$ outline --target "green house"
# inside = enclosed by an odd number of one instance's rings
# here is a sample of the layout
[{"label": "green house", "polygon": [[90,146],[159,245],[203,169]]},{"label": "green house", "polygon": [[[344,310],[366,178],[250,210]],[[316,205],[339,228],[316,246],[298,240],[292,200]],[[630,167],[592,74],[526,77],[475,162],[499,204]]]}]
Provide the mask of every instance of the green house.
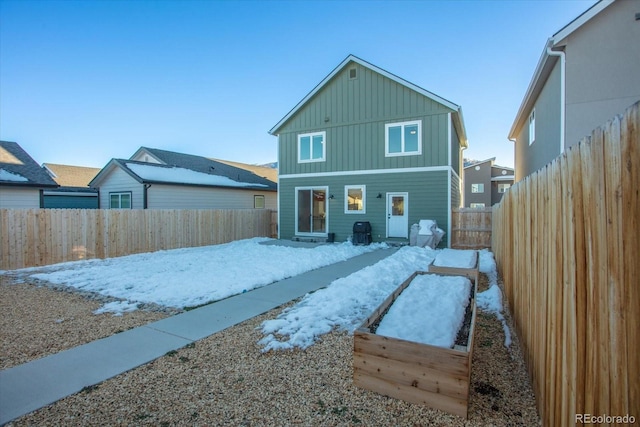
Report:
[{"label": "green house", "polygon": [[461,206],[461,190],[462,150],[468,147],[461,107],[357,57],[350,55],[343,61],[268,132],[278,137],[279,185],[278,197],[279,237],[283,239],[318,240],[333,238],[337,241],[347,240],[352,234],[354,223],[366,221],[371,224],[373,241],[408,242],[411,225],[422,219],[436,220],[438,225],[446,234],[441,245],[447,245],[451,234],[451,208]]}]

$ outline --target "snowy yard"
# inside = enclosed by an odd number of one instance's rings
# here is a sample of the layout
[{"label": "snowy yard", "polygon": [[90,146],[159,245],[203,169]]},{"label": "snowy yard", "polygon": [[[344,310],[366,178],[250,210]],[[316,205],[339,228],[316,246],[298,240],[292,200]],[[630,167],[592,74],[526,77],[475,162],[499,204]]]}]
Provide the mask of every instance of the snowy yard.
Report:
[{"label": "snowy yard", "polygon": [[[119,300],[102,306],[96,313],[111,312],[116,315],[137,309],[139,303],[153,303],[163,306],[180,308],[204,304],[238,294],[333,263],[386,247],[386,245],[355,246],[349,243],[318,246],[314,248],[301,248],[260,244],[271,239],[255,238],[221,245],[154,252],[101,260],[86,260],[21,270],[23,274],[53,283],[113,297]],[[265,337],[259,342],[264,351],[308,347],[320,336],[336,328],[353,332],[377,306],[416,270],[424,270],[440,251],[427,248],[403,247],[391,256],[373,265],[333,282],[327,287],[305,296],[297,304],[282,311],[277,318],[266,321],[260,326]],[[502,320],[501,293],[497,285],[497,274],[492,252],[480,251],[480,270],[489,275],[491,288],[477,296],[478,307],[493,312]],[[510,344],[509,331],[505,325],[505,346]]]}]

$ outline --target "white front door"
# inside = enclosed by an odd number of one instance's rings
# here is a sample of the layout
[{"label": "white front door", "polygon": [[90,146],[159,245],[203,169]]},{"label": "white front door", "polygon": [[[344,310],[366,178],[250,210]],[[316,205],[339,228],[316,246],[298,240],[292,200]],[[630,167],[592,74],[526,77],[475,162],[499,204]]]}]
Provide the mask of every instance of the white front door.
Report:
[{"label": "white front door", "polygon": [[404,192],[399,193],[387,193],[387,237],[393,237],[408,238],[408,193]]}]

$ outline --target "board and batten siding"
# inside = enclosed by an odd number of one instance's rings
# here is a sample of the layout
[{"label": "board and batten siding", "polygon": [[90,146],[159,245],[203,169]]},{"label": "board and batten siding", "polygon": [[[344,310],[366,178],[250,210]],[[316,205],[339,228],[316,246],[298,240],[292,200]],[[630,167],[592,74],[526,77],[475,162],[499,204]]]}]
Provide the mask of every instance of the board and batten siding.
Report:
[{"label": "board and batten siding", "polygon": [[20,188],[0,187],[0,208],[17,209],[21,209],[40,208],[40,190],[37,188]]},{"label": "board and batten siding", "polygon": [[[372,226],[373,242],[386,240],[386,192],[408,192],[409,218],[408,227],[422,219],[434,219],[440,228],[447,230],[449,217],[448,204],[448,182],[447,175],[451,172],[444,170],[423,172],[380,173],[280,179],[279,185],[280,205],[280,239],[292,239],[295,235],[295,187],[328,187],[328,195],[335,197],[328,200],[328,208],[327,231],[335,234],[336,241],[346,241],[352,234],[353,224],[358,221],[369,221]],[[366,185],[365,214],[345,214],[345,186]],[[446,235],[443,244],[447,244]]]},{"label": "board and batten siding", "polygon": [[261,195],[265,197],[265,209],[277,210],[277,193],[272,191],[264,191],[248,189],[239,189],[168,185],[152,184],[147,191],[147,208],[154,209],[254,209],[254,196]]},{"label": "board and batten siding", "polygon": [[120,168],[113,168],[112,172],[106,177],[100,186],[99,190],[100,194],[100,208],[105,209],[110,209],[110,193],[131,192],[132,196],[132,209],[144,209],[144,194],[143,185]]},{"label": "board and batten siding", "polygon": [[[288,174],[415,167],[442,166],[449,164],[448,139],[448,115],[452,110],[409,88],[356,63],[351,63],[335,76],[331,81],[291,118],[279,132],[279,164],[281,176]],[[385,123],[420,120],[422,124],[422,155],[385,157]],[[298,163],[297,136],[302,133],[326,131],[326,161]],[[350,79],[348,73],[353,67],[357,68],[357,79]]]}]

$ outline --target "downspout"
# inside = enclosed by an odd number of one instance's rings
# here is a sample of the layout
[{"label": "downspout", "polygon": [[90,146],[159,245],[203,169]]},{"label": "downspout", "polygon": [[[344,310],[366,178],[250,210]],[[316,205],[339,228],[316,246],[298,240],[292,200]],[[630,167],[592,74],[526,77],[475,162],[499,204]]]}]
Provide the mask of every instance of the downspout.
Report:
[{"label": "downspout", "polygon": [[464,179],[464,157],[463,152],[469,147],[462,146],[461,149],[460,157],[459,161],[460,165],[459,164],[459,169],[461,172],[462,177],[462,181],[460,187],[460,193],[461,207],[465,207],[465,199],[466,189],[465,187],[466,183]]},{"label": "downspout", "polygon": [[565,120],[566,106],[565,93],[566,89],[565,84],[565,76],[566,60],[564,51],[554,51],[551,46],[548,46],[546,51],[549,56],[556,56],[560,58],[560,80],[561,78],[560,99],[561,108],[560,117],[560,126],[561,130],[560,139],[560,154],[564,153],[565,147]]},{"label": "downspout", "polygon": [[148,191],[147,191],[151,186],[151,184],[143,184],[143,209],[147,209],[148,207]]}]

